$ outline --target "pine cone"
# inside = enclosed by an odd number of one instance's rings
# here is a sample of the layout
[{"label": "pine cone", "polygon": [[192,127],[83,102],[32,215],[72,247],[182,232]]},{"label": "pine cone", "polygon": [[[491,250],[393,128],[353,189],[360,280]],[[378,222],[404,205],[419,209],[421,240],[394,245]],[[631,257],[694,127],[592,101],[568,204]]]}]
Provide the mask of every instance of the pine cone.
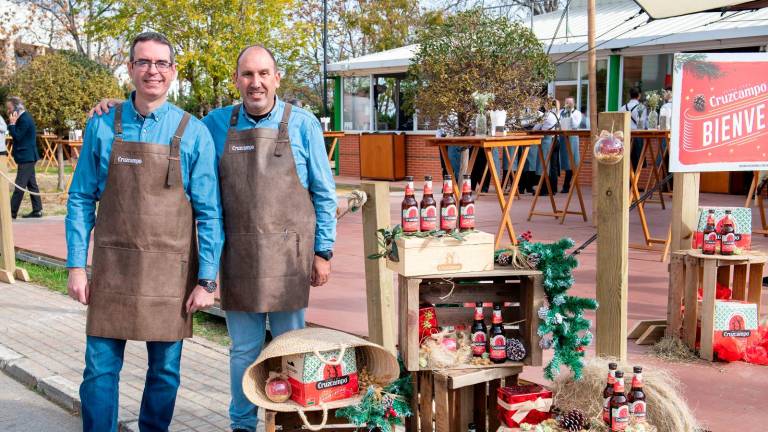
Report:
[{"label": "pine cone", "polygon": [[537,253],[532,253],[528,255],[527,256],[527,260],[528,262],[533,268],[537,268],[540,262],[541,258],[539,254]]},{"label": "pine cone", "polygon": [[559,427],[569,432],[578,432],[583,430],[587,425],[586,417],[580,410],[574,409],[562,415],[559,420]]},{"label": "pine cone", "polygon": [[512,254],[508,252],[501,252],[497,257],[496,261],[499,265],[506,266],[511,264],[512,258]]},{"label": "pine cone", "polygon": [[519,339],[513,338],[508,338],[506,342],[506,354],[508,359],[512,361],[519,361],[523,360],[526,356],[526,350],[524,345]]},{"label": "pine cone", "polygon": [[706,101],[704,96],[702,95],[697,95],[694,99],[694,106],[695,110],[700,112],[704,112],[706,107]]}]

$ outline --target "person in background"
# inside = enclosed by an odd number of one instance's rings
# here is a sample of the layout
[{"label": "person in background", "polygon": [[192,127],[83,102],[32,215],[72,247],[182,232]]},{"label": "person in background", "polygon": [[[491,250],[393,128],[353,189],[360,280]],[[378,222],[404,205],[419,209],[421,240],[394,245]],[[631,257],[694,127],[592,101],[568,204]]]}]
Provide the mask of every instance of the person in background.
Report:
[{"label": "person in background", "polygon": [[[559,157],[560,169],[565,170],[565,177],[561,192],[566,193],[569,191],[573,174],[573,168],[571,166],[566,145],[569,145],[576,165],[577,167],[580,160],[579,137],[574,135],[569,137],[560,136]],[[574,97],[566,97],[563,108],[560,112],[561,123],[571,123],[562,129],[579,129],[582,123],[583,117],[582,113],[576,108]]]},{"label": "person in background", "polygon": [[[558,141],[554,135],[547,135],[542,138],[541,143],[541,149],[545,158],[552,150],[552,156],[549,161],[548,172],[549,180],[552,190],[553,195],[557,193],[557,187],[560,168],[558,153],[559,152]],[[543,121],[535,126],[533,130],[551,130],[559,128],[560,104],[558,100],[554,99],[547,104],[546,111],[542,110],[542,115]],[[543,172],[543,162],[538,156],[538,151],[530,151],[528,158],[529,166],[535,166],[536,177],[534,181],[538,183]],[[548,194],[545,183],[542,183],[543,190],[541,194]]]},{"label": "person in background", "polygon": [[36,139],[36,126],[34,120],[26,110],[22,101],[19,97],[11,96],[6,103],[9,116],[8,129],[13,140],[12,156],[17,165],[17,173],[15,181],[16,186],[11,199],[11,215],[15,220],[25,192],[18,187],[29,189],[33,211],[21,217],[26,218],[41,218],[43,207],[39,194],[39,189],[36,179],[35,164],[40,159]]},{"label": "person in background", "polygon": [[[631,130],[640,130],[647,129],[647,114],[645,109],[639,100],[641,93],[640,89],[637,87],[632,87],[629,91],[630,99],[627,103],[620,107],[619,112],[630,112],[630,123]],[[640,138],[633,138],[631,142],[631,161],[633,169],[636,169],[641,155],[643,140]]]}]

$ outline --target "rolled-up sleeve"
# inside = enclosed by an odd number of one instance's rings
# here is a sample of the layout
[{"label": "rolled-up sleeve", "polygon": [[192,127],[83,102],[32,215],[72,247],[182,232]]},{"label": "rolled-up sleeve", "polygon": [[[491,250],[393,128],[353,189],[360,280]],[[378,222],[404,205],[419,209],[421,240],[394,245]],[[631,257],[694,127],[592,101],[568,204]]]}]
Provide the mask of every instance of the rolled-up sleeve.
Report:
[{"label": "rolled-up sleeve", "polygon": [[212,138],[207,129],[201,125],[198,132],[195,150],[189,163],[189,180],[187,184],[187,192],[191,202],[197,224],[199,263],[198,277],[204,279],[216,279],[224,238],[220,193],[218,183],[218,175],[215,150]]},{"label": "rolled-up sleeve", "polygon": [[324,251],[333,249],[336,236],[336,217],[337,201],[335,184],[328,160],[322,131],[319,121],[313,119],[305,121],[303,137],[308,150],[308,187],[314,206],[316,217],[315,251]]},{"label": "rolled-up sleeve", "polygon": [[67,204],[67,215],[65,219],[65,230],[67,246],[67,268],[86,267],[91,232],[95,223],[95,209],[98,198],[99,182],[98,174],[99,166],[99,148],[97,118],[93,118],[87,124],[82,147],[77,166],[69,191],[69,196]]}]

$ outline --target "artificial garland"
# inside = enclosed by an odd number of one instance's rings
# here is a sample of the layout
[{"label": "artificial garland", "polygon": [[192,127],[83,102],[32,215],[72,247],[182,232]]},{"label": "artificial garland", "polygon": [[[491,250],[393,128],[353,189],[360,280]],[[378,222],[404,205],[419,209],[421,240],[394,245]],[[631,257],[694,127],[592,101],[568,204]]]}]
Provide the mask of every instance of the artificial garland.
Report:
[{"label": "artificial garland", "polygon": [[377,238],[380,249],[378,253],[372,254],[366,258],[374,260],[384,257],[394,262],[399,262],[399,255],[396,240],[403,238],[439,238],[450,237],[460,241],[465,241],[466,235],[475,231],[461,231],[457,229],[450,231],[439,230],[412,232],[408,233],[404,232],[401,225],[397,224],[392,228],[382,228],[377,230]]},{"label": "artificial garland", "polygon": [[395,425],[403,425],[403,418],[413,415],[410,406],[410,402],[413,392],[410,373],[406,371],[404,365],[400,359],[400,375],[398,379],[387,385],[383,386],[364,369],[360,375],[360,387],[366,392],[360,403],[356,405],[342,408],[337,410],[335,415],[339,418],[344,417],[351,423],[359,427],[365,427],[370,431],[378,428],[383,432],[392,432]]},{"label": "artificial garland", "polygon": [[[544,369],[545,378],[552,380],[559,374],[561,365],[568,367],[573,371],[575,379],[580,380],[583,366],[584,348],[592,343],[593,336],[590,330],[591,321],[584,317],[584,310],[595,310],[598,306],[596,299],[571,296],[566,294],[573,284],[572,270],[578,266],[577,260],[572,255],[566,255],[565,251],[575,245],[571,238],[565,238],[553,243],[532,243],[523,238],[519,238],[519,243],[515,250],[527,257],[533,257],[537,267],[543,274],[543,284],[548,305],[539,308],[538,315],[541,320],[537,333],[541,338],[539,345],[544,349],[554,348],[554,356]],[[512,249],[497,251],[497,256],[505,252],[514,252]]]}]

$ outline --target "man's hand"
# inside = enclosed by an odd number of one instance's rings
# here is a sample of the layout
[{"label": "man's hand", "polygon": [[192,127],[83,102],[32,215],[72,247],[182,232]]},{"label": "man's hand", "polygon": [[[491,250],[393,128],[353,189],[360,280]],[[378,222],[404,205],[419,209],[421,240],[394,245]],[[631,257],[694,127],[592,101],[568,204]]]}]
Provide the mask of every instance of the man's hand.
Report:
[{"label": "man's hand", "polygon": [[84,268],[70,268],[68,274],[68,281],[67,285],[68,291],[68,295],[75,300],[87,306],[89,302],[89,284],[86,272]]},{"label": "man's hand", "polygon": [[122,101],[119,99],[102,99],[99,103],[90,110],[87,116],[90,119],[94,114],[100,116],[108,113],[110,108],[113,107]]},{"label": "man's hand", "polygon": [[209,293],[202,286],[198,285],[193,290],[186,303],[186,311],[188,314],[192,314],[200,310],[208,308],[214,304],[214,293]]},{"label": "man's hand", "polygon": [[331,263],[323,258],[316,256],[314,258],[312,273],[311,278],[311,286],[315,287],[324,285],[328,281],[331,270]]},{"label": "man's hand", "polygon": [[9,118],[9,125],[15,125],[20,115],[18,112],[14,111],[15,112],[12,112]]}]

